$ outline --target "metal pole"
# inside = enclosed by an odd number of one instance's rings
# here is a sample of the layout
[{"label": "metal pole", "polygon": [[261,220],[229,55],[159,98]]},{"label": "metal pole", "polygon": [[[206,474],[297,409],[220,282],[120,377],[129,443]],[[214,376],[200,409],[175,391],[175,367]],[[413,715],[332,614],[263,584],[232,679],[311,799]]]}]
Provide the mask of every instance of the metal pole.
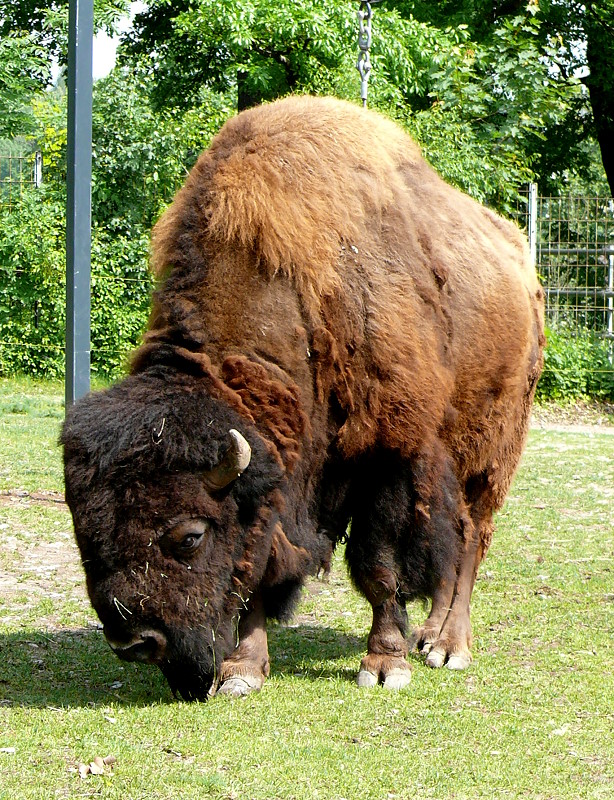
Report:
[{"label": "metal pole", "polygon": [[531,259],[534,266],[537,262],[537,206],[538,202],[537,195],[537,183],[529,183],[528,200],[528,236]]},{"label": "metal pole", "polygon": [[42,152],[38,151],[35,153],[34,170],[34,186],[39,189],[42,184],[43,162],[42,156]]},{"label": "metal pole", "polygon": [[90,390],[90,286],[91,264],[91,209],[92,101],[93,0],[70,0],[69,12],[68,101],[67,183],[66,278],[66,360],[65,391],[66,408]]},{"label": "metal pole", "polygon": [[614,355],[614,332],[614,252],[610,249],[608,260],[608,282],[607,289],[608,293],[607,320],[608,335],[611,341],[612,349],[612,354]]},{"label": "metal pole", "polygon": [[367,107],[368,82],[371,69],[371,64],[369,54],[372,39],[371,26],[372,11],[370,3],[365,0],[363,0],[357,13],[357,17],[359,24],[359,34],[358,38],[359,52],[358,60],[356,66],[361,78],[361,96],[363,107]]},{"label": "metal pole", "polygon": [[[608,300],[607,317],[608,337],[610,349],[609,356],[610,363],[614,366],[614,246],[611,245],[607,248],[608,252],[608,283],[607,290],[609,293]],[[614,200],[608,201],[608,209],[610,214],[614,215]]]}]

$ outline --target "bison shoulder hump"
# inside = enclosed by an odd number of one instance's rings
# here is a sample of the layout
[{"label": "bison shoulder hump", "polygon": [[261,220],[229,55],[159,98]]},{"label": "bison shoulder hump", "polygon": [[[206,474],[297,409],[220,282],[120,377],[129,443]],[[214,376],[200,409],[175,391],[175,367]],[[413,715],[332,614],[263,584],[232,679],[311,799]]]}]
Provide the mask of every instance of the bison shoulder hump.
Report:
[{"label": "bison shoulder hump", "polygon": [[374,112],[366,112],[351,103],[330,98],[294,97],[251,109],[227,121],[193,169],[186,184],[154,230],[153,267],[159,274],[171,264],[177,237],[185,232],[187,223],[216,248],[239,245],[256,254],[259,264],[272,275],[281,270],[315,296],[332,292],[340,282],[335,268],[341,242],[354,241],[369,215],[380,215],[402,189],[401,166],[422,161],[417,146],[396,124]]}]

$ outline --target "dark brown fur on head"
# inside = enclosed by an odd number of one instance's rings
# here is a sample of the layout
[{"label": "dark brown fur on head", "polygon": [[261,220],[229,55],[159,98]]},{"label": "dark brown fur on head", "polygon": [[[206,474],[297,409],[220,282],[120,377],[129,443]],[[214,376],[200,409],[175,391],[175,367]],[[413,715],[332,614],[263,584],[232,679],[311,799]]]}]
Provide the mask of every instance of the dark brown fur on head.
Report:
[{"label": "dark brown fur on head", "polygon": [[[159,664],[175,688],[186,696],[204,696],[213,680],[216,669],[233,644],[232,621],[266,569],[279,503],[274,490],[283,478],[283,471],[255,430],[228,407],[211,396],[211,378],[205,374],[189,375],[164,366],[154,366],[106,391],[90,395],[69,412],[62,435],[65,454],[66,499],[72,512],[92,602],[113,641],[128,640],[133,630],[159,630],[169,642],[163,662]],[[238,428],[251,445],[252,459],[241,480],[219,493],[209,493],[202,479],[220,460],[229,446],[228,430]],[[205,520],[205,540],[197,553],[181,558],[164,544],[169,530],[183,520]]]}]

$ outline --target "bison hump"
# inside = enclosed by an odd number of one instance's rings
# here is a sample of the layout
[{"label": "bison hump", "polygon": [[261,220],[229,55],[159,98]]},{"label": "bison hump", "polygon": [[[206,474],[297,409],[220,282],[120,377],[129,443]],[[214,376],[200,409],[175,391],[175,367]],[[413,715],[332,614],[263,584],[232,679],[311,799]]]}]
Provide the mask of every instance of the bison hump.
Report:
[{"label": "bison hump", "polygon": [[316,297],[331,293],[340,286],[336,266],[341,243],[360,240],[360,231],[370,219],[379,219],[404,186],[398,168],[421,159],[417,146],[398,126],[375,112],[367,112],[351,103],[330,98],[294,97],[252,109],[228,120],[193,169],[185,185],[154,231],[153,268],[159,274],[172,264],[173,241],[184,219],[192,218],[197,207],[205,237],[217,249],[223,245],[240,246],[255,254],[261,267],[271,274],[286,273],[309,295]]}]

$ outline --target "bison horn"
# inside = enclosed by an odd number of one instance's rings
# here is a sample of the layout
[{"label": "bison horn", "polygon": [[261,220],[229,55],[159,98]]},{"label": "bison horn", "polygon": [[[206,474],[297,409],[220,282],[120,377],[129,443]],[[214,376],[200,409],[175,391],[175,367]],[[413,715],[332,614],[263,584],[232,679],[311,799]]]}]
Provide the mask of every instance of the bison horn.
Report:
[{"label": "bison horn", "polygon": [[210,471],[205,476],[205,481],[209,489],[213,491],[218,491],[224,488],[239,477],[245,470],[250,463],[251,455],[251,450],[250,446],[246,440],[237,430],[232,429],[229,431],[231,443],[229,448],[223,459]]}]

